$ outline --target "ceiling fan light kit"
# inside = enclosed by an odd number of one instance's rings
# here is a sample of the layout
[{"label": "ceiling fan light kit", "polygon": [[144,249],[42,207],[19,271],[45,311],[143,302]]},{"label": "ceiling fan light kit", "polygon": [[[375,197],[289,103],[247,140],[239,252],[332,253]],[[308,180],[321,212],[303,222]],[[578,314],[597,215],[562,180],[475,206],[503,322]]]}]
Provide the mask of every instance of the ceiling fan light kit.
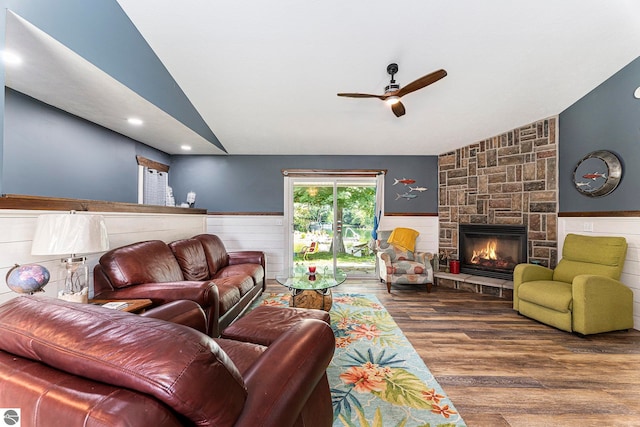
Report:
[{"label": "ceiling fan light kit", "polygon": [[396,96],[390,96],[384,101],[389,105],[397,104],[399,101],[400,103],[400,98]]},{"label": "ceiling fan light kit", "polygon": [[426,75],[410,83],[402,88],[396,82],[394,77],[398,70],[398,64],[392,63],[387,66],[387,73],[391,75],[390,83],[385,88],[384,94],[380,95],[357,93],[338,93],[337,96],[357,98],[377,98],[384,101],[391,106],[392,111],[396,117],[400,117],[406,113],[405,107],[400,101],[401,97],[430,85],[445,77],[447,74],[445,70],[441,69]]}]

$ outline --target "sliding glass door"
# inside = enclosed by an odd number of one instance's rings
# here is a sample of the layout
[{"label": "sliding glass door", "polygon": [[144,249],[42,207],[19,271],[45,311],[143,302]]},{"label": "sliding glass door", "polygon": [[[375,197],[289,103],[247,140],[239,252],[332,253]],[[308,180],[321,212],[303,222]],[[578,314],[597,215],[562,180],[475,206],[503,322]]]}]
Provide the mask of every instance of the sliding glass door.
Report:
[{"label": "sliding glass door", "polygon": [[375,278],[375,259],[371,246],[376,200],[376,177],[349,178],[302,177],[290,178],[289,193],[289,220],[291,225],[290,254],[290,266],[299,265],[305,266],[314,265],[320,270],[325,267],[334,269],[338,268],[347,273],[348,277]]}]

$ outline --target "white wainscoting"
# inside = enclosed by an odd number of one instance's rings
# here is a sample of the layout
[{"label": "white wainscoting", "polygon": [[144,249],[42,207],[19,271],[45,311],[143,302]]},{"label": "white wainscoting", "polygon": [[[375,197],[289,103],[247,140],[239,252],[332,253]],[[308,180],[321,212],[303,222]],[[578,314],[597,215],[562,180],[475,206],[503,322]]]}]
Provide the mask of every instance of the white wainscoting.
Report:
[{"label": "white wainscoting", "polygon": [[416,240],[416,251],[429,252],[435,254],[438,252],[439,238],[439,222],[437,216],[386,216],[380,219],[379,230],[392,230],[397,227],[412,228],[420,233]]},{"label": "white wainscoting", "polygon": [[598,236],[621,236],[626,238],[628,247],[624,268],[620,280],[634,292],[634,329],[640,330],[640,218],[626,217],[558,217],[558,240],[559,244],[558,251],[560,257],[565,236],[569,233]]},{"label": "white wainscoting", "polygon": [[[288,255],[285,247],[287,224],[284,216],[262,215],[209,215],[207,219],[207,232],[220,236],[228,252],[244,250],[260,250],[265,252],[267,257],[267,279],[274,279],[276,275],[284,272],[285,259]],[[412,228],[420,232],[417,242],[417,250],[435,253],[438,248],[438,216],[392,216],[381,218],[379,230],[388,230],[398,227],[405,227]]]},{"label": "white wainscoting", "polygon": [[[30,250],[38,215],[46,213],[60,213],[60,211],[12,210],[0,210],[0,273],[2,280],[0,286],[0,302],[6,301],[19,295],[8,289],[5,278],[8,271],[16,264],[38,263],[49,269],[52,277],[49,283],[45,288],[45,295],[55,296],[61,283],[60,256],[32,256]],[[110,242],[110,247],[114,248],[139,241],[158,239],[167,242],[197,235],[206,231],[206,215],[197,215],[130,213],[95,212],[104,216],[108,231]],[[89,277],[91,289],[93,285],[92,270],[102,253],[87,255],[87,262],[89,266]]]},{"label": "white wainscoting", "polygon": [[280,215],[209,215],[207,219],[207,232],[219,236],[228,252],[251,250],[264,251],[267,259],[266,269],[267,279],[273,279],[284,270],[285,244],[285,234],[284,217]]}]

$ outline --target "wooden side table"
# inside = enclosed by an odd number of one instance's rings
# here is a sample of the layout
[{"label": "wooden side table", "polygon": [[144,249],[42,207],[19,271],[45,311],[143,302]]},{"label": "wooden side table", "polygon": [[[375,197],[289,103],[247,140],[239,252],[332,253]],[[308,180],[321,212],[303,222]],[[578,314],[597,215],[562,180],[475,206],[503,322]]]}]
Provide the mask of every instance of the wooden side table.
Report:
[{"label": "wooden side table", "polygon": [[129,299],[125,300],[109,299],[90,299],[89,303],[98,305],[102,305],[110,302],[125,303],[128,305],[118,310],[138,314],[144,312],[144,310],[152,305],[152,299]]},{"label": "wooden side table", "polygon": [[331,310],[332,302],[332,297],[331,288],[335,287],[341,284],[345,281],[347,276],[342,270],[332,271],[328,271],[325,273],[310,273],[304,268],[295,267],[289,274],[276,276],[276,282],[290,289],[292,296],[290,302],[290,306],[298,308],[306,308],[321,309],[327,311]]},{"label": "wooden side table", "polygon": [[332,304],[332,293],[330,289],[324,290],[294,290],[291,297],[290,307],[313,309],[318,309],[328,311],[330,311]]}]

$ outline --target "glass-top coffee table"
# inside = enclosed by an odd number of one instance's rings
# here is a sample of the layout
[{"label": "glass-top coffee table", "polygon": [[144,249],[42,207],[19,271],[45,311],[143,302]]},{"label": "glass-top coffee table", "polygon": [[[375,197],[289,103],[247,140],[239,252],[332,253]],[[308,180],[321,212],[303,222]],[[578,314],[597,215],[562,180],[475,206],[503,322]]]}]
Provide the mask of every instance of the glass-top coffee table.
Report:
[{"label": "glass-top coffee table", "polygon": [[278,283],[290,289],[292,295],[289,306],[303,308],[321,309],[327,311],[331,310],[332,300],[332,296],[331,289],[343,283],[347,278],[346,273],[339,269],[334,272],[331,268],[319,268],[315,274],[310,273],[308,269],[298,266],[285,275],[277,275],[276,279]]}]

